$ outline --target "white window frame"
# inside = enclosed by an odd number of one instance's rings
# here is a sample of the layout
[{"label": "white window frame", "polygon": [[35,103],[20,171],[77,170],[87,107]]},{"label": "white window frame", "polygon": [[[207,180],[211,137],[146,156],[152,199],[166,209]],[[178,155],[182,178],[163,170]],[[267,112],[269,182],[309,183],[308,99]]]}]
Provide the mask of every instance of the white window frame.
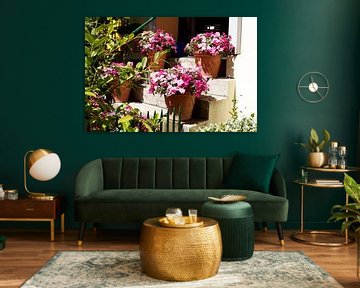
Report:
[{"label": "white window frame", "polygon": [[228,35],[230,35],[232,39],[232,44],[234,45],[235,49],[235,54],[240,54],[241,52],[241,39],[242,21],[242,17],[229,17],[229,22]]}]

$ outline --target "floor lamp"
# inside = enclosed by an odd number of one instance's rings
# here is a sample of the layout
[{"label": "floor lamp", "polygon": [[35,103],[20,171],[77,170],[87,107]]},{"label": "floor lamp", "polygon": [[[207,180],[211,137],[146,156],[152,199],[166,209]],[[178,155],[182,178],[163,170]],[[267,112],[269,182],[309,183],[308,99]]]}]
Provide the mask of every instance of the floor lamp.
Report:
[{"label": "floor lamp", "polygon": [[27,193],[30,198],[45,199],[52,200],[53,196],[41,193],[30,192],[27,186],[27,171],[34,178],[40,181],[46,181],[50,180],[56,176],[60,170],[61,162],[59,156],[51,151],[46,149],[39,149],[26,152],[24,159],[24,186]]}]

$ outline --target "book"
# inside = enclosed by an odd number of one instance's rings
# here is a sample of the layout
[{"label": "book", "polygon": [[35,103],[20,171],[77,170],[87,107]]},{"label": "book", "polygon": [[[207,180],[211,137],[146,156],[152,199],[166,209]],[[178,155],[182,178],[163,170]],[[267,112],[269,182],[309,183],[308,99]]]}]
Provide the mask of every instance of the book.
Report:
[{"label": "book", "polygon": [[315,179],[315,183],[318,184],[341,184],[343,183],[339,181],[341,180],[331,179]]}]

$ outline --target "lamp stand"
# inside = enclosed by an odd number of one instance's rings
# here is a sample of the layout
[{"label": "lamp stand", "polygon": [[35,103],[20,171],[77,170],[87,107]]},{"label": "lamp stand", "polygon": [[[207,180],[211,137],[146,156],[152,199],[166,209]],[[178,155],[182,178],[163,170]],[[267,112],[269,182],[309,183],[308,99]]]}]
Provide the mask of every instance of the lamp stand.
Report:
[{"label": "lamp stand", "polygon": [[54,199],[54,195],[49,195],[44,193],[34,192],[30,192],[27,187],[27,168],[26,170],[27,162],[27,157],[31,152],[32,154],[33,150],[27,151],[24,157],[24,186],[25,190],[28,194],[28,197],[32,199],[45,200],[52,200]]}]

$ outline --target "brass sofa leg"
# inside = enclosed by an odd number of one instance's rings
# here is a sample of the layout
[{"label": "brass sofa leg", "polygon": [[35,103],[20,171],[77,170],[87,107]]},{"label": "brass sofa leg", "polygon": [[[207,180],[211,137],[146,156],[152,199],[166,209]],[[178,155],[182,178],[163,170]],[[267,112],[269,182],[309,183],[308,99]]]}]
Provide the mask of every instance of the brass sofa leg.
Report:
[{"label": "brass sofa leg", "polygon": [[267,222],[262,222],[263,230],[265,232],[269,231],[268,230]]},{"label": "brass sofa leg", "polygon": [[279,239],[280,246],[284,246],[285,242],[284,241],[284,236],[283,232],[282,223],[280,222],[276,222],[276,226]]},{"label": "brass sofa leg", "polygon": [[81,222],[79,231],[78,240],[78,246],[82,246],[83,242],[83,239],[86,226],[86,222]]}]

